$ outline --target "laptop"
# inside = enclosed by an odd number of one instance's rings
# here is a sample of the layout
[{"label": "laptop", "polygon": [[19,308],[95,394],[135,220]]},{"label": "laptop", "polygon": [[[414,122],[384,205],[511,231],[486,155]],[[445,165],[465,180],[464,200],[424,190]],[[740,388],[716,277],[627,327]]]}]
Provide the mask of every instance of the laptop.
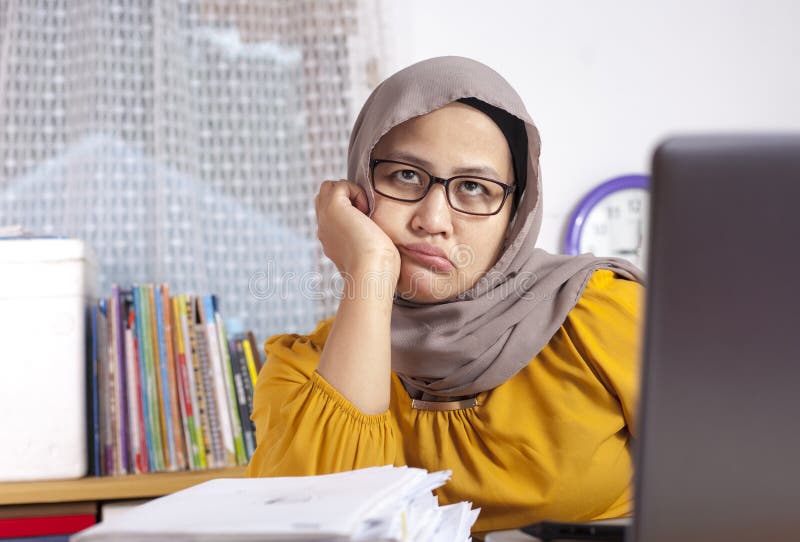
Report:
[{"label": "laptop", "polygon": [[[635,479],[635,517],[625,539],[637,542],[732,542],[800,540],[800,135],[726,135],[671,138],[659,146],[653,158],[645,326],[642,347],[642,383]],[[532,540],[520,531],[505,531],[486,538],[495,542]]]},{"label": "laptop", "polygon": [[800,540],[800,135],[734,135],[674,138],[660,145],[653,158],[649,269],[643,349],[641,428],[637,452],[636,497],[633,539],[639,542]]}]

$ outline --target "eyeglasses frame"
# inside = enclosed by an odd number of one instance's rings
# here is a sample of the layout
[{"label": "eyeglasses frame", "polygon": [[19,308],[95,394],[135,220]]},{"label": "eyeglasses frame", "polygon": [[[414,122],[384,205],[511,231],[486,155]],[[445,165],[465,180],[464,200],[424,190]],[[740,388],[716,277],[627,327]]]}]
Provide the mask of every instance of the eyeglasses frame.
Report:
[{"label": "eyeglasses frame", "polygon": [[[472,175],[459,175],[448,178],[443,178],[435,176],[423,168],[417,165],[405,162],[385,159],[371,159],[369,163],[370,171],[370,181],[374,190],[379,194],[385,197],[398,201],[411,203],[415,203],[423,200],[428,194],[434,185],[440,184],[444,187],[446,199],[451,209],[457,212],[474,216],[492,216],[497,214],[502,210],[509,195],[516,191],[516,186],[503,183],[494,179]],[[478,179],[494,183],[501,186],[504,191],[503,198],[497,210],[491,213],[477,213],[465,211],[454,207],[450,200],[449,189],[449,184],[454,180],[463,178]],[[408,166],[423,172],[431,179],[424,192],[418,199],[409,200],[388,195],[378,190],[375,185],[374,174],[376,166],[382,163],[389,163]]]}]

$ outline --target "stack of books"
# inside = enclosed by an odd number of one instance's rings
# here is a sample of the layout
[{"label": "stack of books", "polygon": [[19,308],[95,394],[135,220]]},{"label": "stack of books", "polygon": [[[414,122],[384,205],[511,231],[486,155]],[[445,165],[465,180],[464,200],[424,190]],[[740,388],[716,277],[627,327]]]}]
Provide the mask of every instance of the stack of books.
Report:
[{"label": "stack of books", "polygon": [[383,466],[319,476],[212,480],[149,502],[73,536],[71,542],[100,542],[144,540],[152,542],[170,542],[185,540],[214,542],[227,541],[370,541],[465,542],[470,539],[470,530],[479,514],[468,501],[441,507],[431,492],[449,479],[450,471],[430,472],[416,468]]},{"label": "stack of books", "polygon": [[167,284],[143,284],[128,289],[112,286],[112,295],[91,308],[89,315],[89,431],[90,469],[95,476],[225,467],[246,464],[255,450],[255,430],[249,418],[256,378],[261,366],[258,344],[253,334],[223,321],[216,296],[171,295]]}]

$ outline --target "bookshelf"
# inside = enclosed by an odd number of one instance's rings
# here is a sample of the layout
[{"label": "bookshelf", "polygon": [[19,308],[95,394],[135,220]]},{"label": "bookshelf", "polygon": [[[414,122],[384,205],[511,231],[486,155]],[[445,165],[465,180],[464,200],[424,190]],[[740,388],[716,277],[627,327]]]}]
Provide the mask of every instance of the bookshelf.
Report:
[{"label": "bookshelf", "polygon": [[211,469],[191,471],[171,472],[118,476],[89,477],[71,480],[56,480],[21,482],[0,482],[0,506],[82,502],[89,501],[98,502],[159,497],[215,478],[241,478],[246,476],[246,466],[240,466],[221,469]]}]

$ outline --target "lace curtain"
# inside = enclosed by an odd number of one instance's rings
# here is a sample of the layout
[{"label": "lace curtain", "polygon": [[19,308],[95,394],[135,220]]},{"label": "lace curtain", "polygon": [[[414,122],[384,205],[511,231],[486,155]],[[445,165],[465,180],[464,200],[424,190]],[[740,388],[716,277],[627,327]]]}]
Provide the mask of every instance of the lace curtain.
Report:
[{"label": "lace curtain", "polygon": [[225,317],[238,317],[261,338],[282,331],[309,331],[317,320],[333,313],[340,285],[331,263],[323,256],[317,242],[313,200],[322,179],[345,177],[348,135],[356,112],[369,90],[368,74],[375,72],[378,16],[374,3],[357,0],[0,0],[0,225],[18,224],[35,233],[75,236],[86,240],[97,255],[100,295],[108,295],[112,283],[168,282],[174,292],[218,294]]}]

